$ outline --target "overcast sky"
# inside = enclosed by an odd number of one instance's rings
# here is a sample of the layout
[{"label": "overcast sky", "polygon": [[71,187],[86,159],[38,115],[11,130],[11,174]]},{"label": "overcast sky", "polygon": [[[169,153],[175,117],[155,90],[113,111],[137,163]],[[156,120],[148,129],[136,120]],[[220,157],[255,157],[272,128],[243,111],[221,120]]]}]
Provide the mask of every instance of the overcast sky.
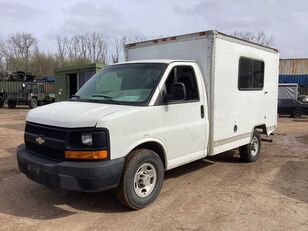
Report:
[{"label": "overcast sky", "polygon": [[216,29],[226,33],[231,33],[235,31],[264,31],[267,35],[275,37],[274,47],[279,49],[283,58],[290,57],[308,57],[308,0],[258,0],[254,1],[240,0],[158,0],[54,0],[0,0],[0,38],[4,38],[9,34],[17,31],[33,33],[39,40],[39,46],[41,50],[50,51],[56,51],[56,35],[72,35],[87,32],[97,32],[109,35],[128,34],[143,34],[151,36],[160,35],[175,35],[212,29]]}]

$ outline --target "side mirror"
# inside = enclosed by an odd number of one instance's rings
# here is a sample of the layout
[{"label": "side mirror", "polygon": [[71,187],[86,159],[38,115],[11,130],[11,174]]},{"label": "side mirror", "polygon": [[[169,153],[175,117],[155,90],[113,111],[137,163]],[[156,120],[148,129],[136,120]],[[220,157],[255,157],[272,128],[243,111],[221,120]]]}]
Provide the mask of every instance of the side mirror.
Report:
[{"label": "side mirror", "polygon": [[184,101],[186,98],[186,89],[184,84],[180,82],[177,82],[172,84],[170,90],[170,94],[166,96],[166,100],[164,100],[168,102],[173,101]]}]

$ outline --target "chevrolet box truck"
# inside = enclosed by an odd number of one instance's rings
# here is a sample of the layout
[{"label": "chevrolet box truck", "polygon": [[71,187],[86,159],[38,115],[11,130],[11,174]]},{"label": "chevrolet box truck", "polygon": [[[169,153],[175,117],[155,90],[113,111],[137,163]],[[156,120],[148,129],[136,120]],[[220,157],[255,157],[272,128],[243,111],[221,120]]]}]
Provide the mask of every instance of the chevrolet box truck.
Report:
[{"label": "chevrolet box truck", "polygon": [[164,172],[190,162],[237,148],[243,161],[248,162],[256,161],[260,155],[261,147],[261,134],[268,136],[274,131],[277,125],[277,97],[279,54],[277,50],[246,41],[215,31],[214,30],[136,43],[127,45],[125,49],[126,62],[108,66],[95,75],[70,99],[31,110],[26,119],[24,143],[17,148],[17,159],[20,170],[30,179],[47,186],[79,191],[100,191],[114,189],[117,197],[125,206],[134,209],[143,208],[155,200],[159,194],[163,183]]}]

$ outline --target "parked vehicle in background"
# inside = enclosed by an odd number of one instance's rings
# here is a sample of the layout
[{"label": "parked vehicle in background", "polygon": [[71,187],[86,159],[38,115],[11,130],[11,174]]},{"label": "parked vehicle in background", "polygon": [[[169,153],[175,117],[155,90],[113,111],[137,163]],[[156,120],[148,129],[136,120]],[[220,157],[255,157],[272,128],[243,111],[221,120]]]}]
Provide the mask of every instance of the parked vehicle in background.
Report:
[{"label": "parked vehicle in background", "polygon": [[0,107],[3,107],[7,102],[8,107],[12,109],[19,105],[29,105],[30,108],[34,108],[38,106],[54,102],[55,100],[54,87],[54,83],[32,82],[7,81],[6,81],[0,81]]},{"label": "parked vehicle in background", "polygon": [[208,156],[212,156],[238,147],[241,159],[246,162],[256,161],[260,155],[261,147],[261,134],[268,136],[274,131],[277,125],[277,101],[279,54],[277,50],[238,39],[216,31],[215,30],[131,44],[126,46],[126,56],[127,62],[109,66],[96,74],[85,83],[70,100],[40,107],[30,111],[26,119],[25,144],[18,146],[17,157],[20,170],[29,178],[44,185],[79,191],[100,191],[114,189],[119,201],[129,208],[138,209],[145,207],[156,199],[162,187],[165,171]]},{"label": "parked vehicle in background", "polygon": [[298,95],[298,84],[296,83],[281,83],[283,84],[279,84],[278,95],[278,114],[281,115],[290,115],[291,117],[298,118],[302,117],[302,115],[307,114],[308,114],[308,96]]}]

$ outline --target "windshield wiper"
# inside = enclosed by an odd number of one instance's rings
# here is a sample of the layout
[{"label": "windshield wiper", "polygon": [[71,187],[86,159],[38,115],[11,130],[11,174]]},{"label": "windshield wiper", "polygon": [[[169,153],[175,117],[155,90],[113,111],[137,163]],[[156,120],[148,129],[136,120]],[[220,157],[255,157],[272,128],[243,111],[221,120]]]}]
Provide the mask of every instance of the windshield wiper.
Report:
[{"label": "windshield wiper", "polygon": [[113,99],[113,97],[108,95],[98,94],[93,94],[95,95],[91,95],[91,97],[99,97],[107,99]]}]

